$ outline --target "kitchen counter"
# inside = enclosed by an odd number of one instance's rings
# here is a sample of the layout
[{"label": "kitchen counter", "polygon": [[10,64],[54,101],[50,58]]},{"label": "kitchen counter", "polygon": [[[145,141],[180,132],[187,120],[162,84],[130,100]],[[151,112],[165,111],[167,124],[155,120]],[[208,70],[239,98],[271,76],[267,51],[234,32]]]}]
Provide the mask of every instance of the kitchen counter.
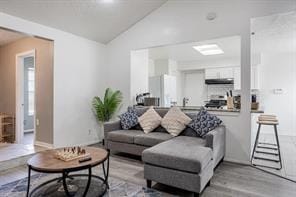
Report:
[{"label": "kitchen counter", "polygon": [[262,110],[251,110],[251,113],[264,113],[264,111]]},{"label": "kitchen counter", "polygon": [[[240,109],[220,109],[210,108],[205,109],[210,112],[214,112],[213,113],[217,112],[221,113],[219,112],[234,113],[240,113]],[[180,106],[176,106],[178,107],[183,111],[193,112],[198,111],[200,111],[201,110],[201,106],[185,106],[187,107]],[[264,111],[262,110],[252,110],[249,112],[254,113],[264,113]],[[156,108],[160,109],[164,108],[162,109],[167,109],[170,107],[156,107]],[[138,107],[146,107],[144,106],[135,106]]]}]

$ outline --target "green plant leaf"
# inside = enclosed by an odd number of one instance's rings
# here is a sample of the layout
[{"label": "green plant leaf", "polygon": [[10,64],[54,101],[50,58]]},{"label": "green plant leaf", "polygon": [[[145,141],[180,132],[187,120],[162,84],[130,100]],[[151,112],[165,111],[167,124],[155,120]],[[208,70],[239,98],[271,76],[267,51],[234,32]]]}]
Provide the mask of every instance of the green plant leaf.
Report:
[{"label": "green plant leaf", "polygon": [[94,97],[92,102],[93,108],[98,120],[101,122],[105,122],[110,120],[116,113],[120,107],[123,99],[122,93],[118,90],[114,92],[113,91],[112,89],[108,88],[105,91],[103,102],[102,99],[99,97]]}]

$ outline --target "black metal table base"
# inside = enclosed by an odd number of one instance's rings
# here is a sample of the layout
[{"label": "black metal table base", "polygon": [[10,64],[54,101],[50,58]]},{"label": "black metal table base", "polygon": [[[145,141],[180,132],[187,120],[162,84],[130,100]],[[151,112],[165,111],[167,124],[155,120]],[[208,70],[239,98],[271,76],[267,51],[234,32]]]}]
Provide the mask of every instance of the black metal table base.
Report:
[{"label": "black metal table base", "polygon": [[[109,170],[109,155],[108,153],[108,158],[102,164],[104,178],[92,174],[92,168],[96,166],[85,166],[81,168],[77,168],[74,170],[64,170],[62,173],[62,177],[55,178],[47,181],[41,184],[36,187],[30,192],[31,172],[32,170],[37,172],[46,173],[57,173],[59,172],[44,171],[35,169],[31,166],[28,166],[28,179],[27,192],[26,197],[31,197],[37,191],[51,183],[56,182],[58,183],[62,181],[62,185],[66,196],[68,197],[72,197],[73,195],[69,191],[67,183],[67,179],[75,180],[75,177],[87,177],[87,182],[82,196],[85,197],[88,193],[91,184],[92,178],[98,179],[98,180],[102,181],[103,185],[105,185],[105,189],[103,191],[99,196],[103,196],[109,188],[108,182]],[[71,172],[75,172],[77,171],[84,170],[86,169],[88,170],[88,174],[76,174],[70,175]],[[107,167],[105,167],[105,162],[107,162]]]}]

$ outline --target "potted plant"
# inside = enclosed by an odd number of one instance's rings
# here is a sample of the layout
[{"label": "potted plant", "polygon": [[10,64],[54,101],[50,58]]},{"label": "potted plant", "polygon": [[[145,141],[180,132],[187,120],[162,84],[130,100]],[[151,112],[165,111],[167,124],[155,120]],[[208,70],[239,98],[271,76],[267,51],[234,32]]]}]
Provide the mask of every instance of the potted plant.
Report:
[{"label": "potted plant", "polygon": [[[118,90],[114,91],[110,88],[108,88],[105,90],[105,94],[103,99],[97,96],[94,97],[92,103],[93,109],[97,119],[103,128],[103,125],[104,123],[109,121],[113,118],[120,108],[122,103],[123,97],[121,91]],[[104,143],[104,138],[103,140],[103,145]]]}]

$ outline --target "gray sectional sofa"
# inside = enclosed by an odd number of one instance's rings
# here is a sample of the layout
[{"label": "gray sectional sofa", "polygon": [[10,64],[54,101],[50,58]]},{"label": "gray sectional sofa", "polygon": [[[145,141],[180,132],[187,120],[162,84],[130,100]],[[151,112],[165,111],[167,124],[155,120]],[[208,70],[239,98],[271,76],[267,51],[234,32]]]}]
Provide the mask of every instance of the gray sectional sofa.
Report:
[{"label": "gray sectional sofa", "polygon": [[[197,137],[196,132],[189,128],[186,128],[179,136],[175,137],[166,132],[164,128],[159,127],[152,132],[147,134],[144,133],[139,126],[129,130],[122,130],[119,119],[118,121],[106,123],[104,125],[105,141],[104,145],[106,149],[113,151],[123,152],[141,156],[144,163],[144,177],[147,181],[147,186],[151,188],[151,181],[153,181],[183,189],[193,192],[197,197],[207,185],[209,185],[211,177],[213,176],[214,168],[223,160],[225,153],[225,126],[222,125],[209,132],[204,138]],[[168,109],[155,109],[162,118],[168,111]],[[138,116],[140,116],[149,108],[138,108],[136,111]],[[195,114],[190,113],[185,114],[192,118]]]}]

